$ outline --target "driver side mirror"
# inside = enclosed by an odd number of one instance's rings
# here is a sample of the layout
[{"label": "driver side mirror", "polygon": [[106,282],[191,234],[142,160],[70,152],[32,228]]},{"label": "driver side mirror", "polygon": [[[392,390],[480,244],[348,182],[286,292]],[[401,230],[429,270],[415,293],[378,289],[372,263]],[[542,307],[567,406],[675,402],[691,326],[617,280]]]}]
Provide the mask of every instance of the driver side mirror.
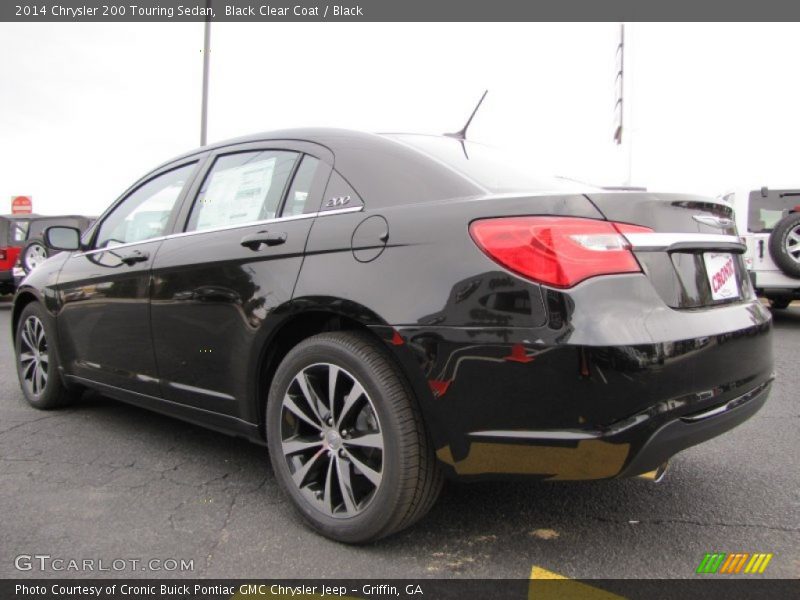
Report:
[{"label": "driver side mirror", "polygon": [[54,226],[46,228],[44,238],[46,245],[54,250],[61,251],[72,251],[80,249],[80,239],[81,233],[77,228],[62,226]]}]

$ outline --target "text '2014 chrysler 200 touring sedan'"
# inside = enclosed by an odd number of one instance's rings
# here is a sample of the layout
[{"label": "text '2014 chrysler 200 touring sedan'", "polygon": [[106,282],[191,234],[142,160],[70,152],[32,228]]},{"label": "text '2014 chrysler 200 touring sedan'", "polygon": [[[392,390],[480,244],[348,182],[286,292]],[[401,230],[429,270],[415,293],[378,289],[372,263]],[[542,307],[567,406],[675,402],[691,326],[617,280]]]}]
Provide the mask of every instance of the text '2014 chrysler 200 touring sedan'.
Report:
[{"label": "text '2014 chrysler 200 touring sedan'", "polygon": [[61,405],[83,388],[268,445],[275,476],[302,516],[322,534],[347,542],[364,542],[393,533],[421,518],[436,500],[444,476],[472,479],[522,476],[551,480],[609,479],[659,470],[676,452],[729,430],[755,413],[766,399],[772,377],[771,314],[754,298],[728,205],[695,196],[607,190],[539,178],[485,146],[444,136],[378,135],[339,130],[284,130],[205,147],[171,161],[139,180],[84,234],[61,226],[47,230],[48,245],[61,251],[29,274],[14,299],[13,322],[19,378],[28,401],[39,409]]}]

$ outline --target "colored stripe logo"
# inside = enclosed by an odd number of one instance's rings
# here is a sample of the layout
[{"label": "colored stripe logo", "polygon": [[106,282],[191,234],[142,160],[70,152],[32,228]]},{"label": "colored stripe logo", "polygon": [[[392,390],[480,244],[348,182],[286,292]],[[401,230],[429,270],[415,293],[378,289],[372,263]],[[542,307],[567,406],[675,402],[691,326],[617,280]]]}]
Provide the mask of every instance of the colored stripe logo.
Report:
[{"label": "colored stripe logo", "polygon": [[767,566],[773,557],[773,553],[706,553],[696,571],[697,574],[760,574],[765,572]]}]

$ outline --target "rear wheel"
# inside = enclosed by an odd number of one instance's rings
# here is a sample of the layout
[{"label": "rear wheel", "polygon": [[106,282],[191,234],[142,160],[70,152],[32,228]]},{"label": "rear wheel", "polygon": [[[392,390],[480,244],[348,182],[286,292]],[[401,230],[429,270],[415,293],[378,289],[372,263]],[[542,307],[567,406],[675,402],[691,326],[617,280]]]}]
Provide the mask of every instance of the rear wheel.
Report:
[{"label": "rear wheel", "polygon": [[267,437],[272,465],[279,483],[298,511],[310,525],[325,536],[344,542],[357,543],[378,539],[408,526],[424,515],[435,501],[441,488],[442,476],[410,389],[386,348],[366,334],[352,332],[323,333],[307,339],[291,350],[277,370],[271,387],[267,409]]},{"label": "rear wheel", "polygon": [[53,345],[53,325],[49,316],[41,305],[36,302],[31,302],[22,310],[15,335],[15,347],[18,376],[23,393],[30,404],[39,409],[51,409],[69,404],[80,392],[68,389],[64,385],[58,370],[59,364],[57,354]]}]

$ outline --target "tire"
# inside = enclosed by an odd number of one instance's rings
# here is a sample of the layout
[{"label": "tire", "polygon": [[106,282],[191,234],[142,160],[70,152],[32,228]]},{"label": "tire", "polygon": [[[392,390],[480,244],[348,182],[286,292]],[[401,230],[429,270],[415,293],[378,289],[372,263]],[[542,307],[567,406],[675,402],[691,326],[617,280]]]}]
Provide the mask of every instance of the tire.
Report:
[{"label": "tire", "polygon": [[783,310],[788,308],[792,300],[789,298],[770,298],[770,308],[777,310]]},{"label": "tire", "polygon": [[[437,498],[442,486],[442,475],[410,387],[386,348],[368,334],[359,332],[333,332],[320,334],[304,340],[290,351],[277,369],[270,388],[266,411],[267,442],[276,479],[298,512],[311,527],[326,537],[345,543],[364,543],[382,538],[409,526],[426,514]],[[329,408],[331,373],[335,373],[333,415]],[[306,398],[311,398],[318,408],[314,410]]]},{"label": "tire", "polygon": [[800,278],[800,213],[790,213],[776,224],[769,238],[769,251],[773,260],[783,273],[791,277]]},{"label": "tire", "polygon": [[42,239],[35,238],[28,241],[20,252],[20,264],[27,275],[38,265],[49,257],[49,252]]},{"label": "tire", "polygon": [[[28,402],[35,408],[45,410],[61,407],[69,404],[80,395],[79,390],[66,389],[59,372],[59,361],[55,347],[51,343],[54,339],[54,323],[43,307],[38,302],[31,302],[22,310],[15,335],[15,352],[17,372],[21,388]],[[42,356],[48,360],[41,360]]]}]

